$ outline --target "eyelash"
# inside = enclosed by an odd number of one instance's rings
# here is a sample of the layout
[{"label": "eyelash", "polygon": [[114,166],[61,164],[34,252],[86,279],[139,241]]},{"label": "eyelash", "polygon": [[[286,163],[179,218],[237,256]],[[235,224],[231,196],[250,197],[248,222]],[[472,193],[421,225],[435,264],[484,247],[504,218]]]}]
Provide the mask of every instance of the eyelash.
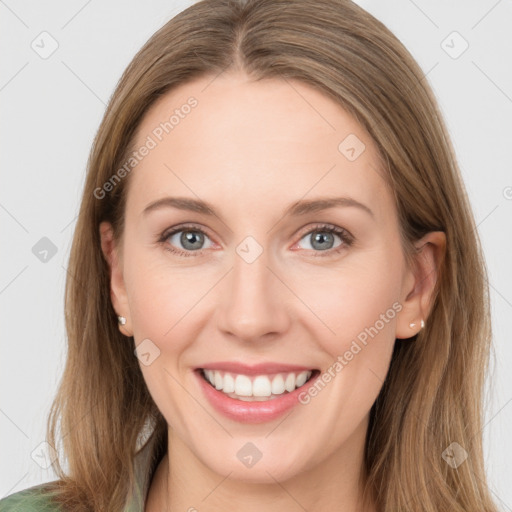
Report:
[{"label": "eyelash", "polygon": [[[302,240],[305,236],[314,232],[325,232],[338,235],[343,242],[338,247],[323,251],[314,251],[313,257],[322,257],[331,256],[340,252],[354,243],[354,238],[347,230],[328,224],[317,224],[310,230],[302,234],[299,240]],[[198,232],[208,237],[208,234],[201,228],[192,224],[177,227],[169,231],[164,231],[160,236],[158,243],[162,244],[165,250],[180,256],[189,257],[199,256],[204,250],[194,251],[183,251],[172,246],[166,243],[169,237],[177,233],[184,231]]]}]

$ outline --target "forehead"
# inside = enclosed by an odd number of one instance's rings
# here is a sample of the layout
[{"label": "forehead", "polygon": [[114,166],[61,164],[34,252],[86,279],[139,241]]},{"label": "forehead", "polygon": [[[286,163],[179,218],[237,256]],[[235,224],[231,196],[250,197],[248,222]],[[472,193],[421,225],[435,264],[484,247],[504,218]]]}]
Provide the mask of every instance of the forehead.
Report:
[{"label": "forehead", "polygon": [[385,208],[386,197],[382,190],[385,183],[376,146],[364,128],[337,103],[311,86],[295,81],[272,79],[254,81],[241,74],[228,74],[215,77],[202,77],[170,91],[157,101],[145,115],[137,130],[135,147],[140,148],[145,145],[151,148],[132,171],[128,204],[140,211],[150,201],[165,195],[197,196],[214,201],[238,200],[247,208],[268,207],[268,203],[279,205],[309,196],[326,195],[354,195],[360,200],[374,204],[376,209]]}]

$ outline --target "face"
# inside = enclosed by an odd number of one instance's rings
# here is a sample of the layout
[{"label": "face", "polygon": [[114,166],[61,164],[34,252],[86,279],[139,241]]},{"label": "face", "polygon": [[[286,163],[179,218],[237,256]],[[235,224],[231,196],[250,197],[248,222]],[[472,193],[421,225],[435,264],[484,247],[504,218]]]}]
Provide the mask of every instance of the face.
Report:
[{"label": "face", "polygon": [[[407,270],[400,242],[397,212],[370,136],[347,112],[323,94],[305,84],[275,80],[251,81],[244,75],[234,74],[198,79],[168,93],[155,104],[138,127],[136,147],[150,148],[131,172],[123,240],[113,264],[112,297],[116,311],[129,319],[126,327],[138,346],[140,367],[152,397],[169,424],[171,438],[202,467],[219,474],[254,482],[271,482],[289,478],[329,460],[348,461],[360,456],[370,410],[385,378],[400,325],[417,319],[401,319],[414,281]],[[328,205],[315,202],[337,199]]]}]

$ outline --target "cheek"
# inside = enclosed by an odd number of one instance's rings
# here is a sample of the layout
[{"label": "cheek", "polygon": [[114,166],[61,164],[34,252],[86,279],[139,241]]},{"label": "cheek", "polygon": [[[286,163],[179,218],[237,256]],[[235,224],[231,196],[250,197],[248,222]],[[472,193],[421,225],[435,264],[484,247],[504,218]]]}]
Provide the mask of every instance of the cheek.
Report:
[{"label": "cheek", "polygon": [[[316,282],[322,286],[315,288],[307,281],[303,283],[304,293],[309,290],[308,297],[314,305],[313,310],[323,322],[315,318],[308,320],[308,325],[318,346],[326,356],[321,375],[322,383],[309,388],[307,395],[303,396],[303,403],[311,403],[313,413],[309,417],[314,419],[321,413],[329,430],[326,436],[330,438],[331,448],[335,448],[341,439],[348,439],[355,428],[365,418],[378,395],[386,376],[394,347],[396,318],[402,307],[398,300],[399,294],[400,272],[388,266],[386,273],[377,267],[351,268],[350,272],[333,273],[330,278]],[[336,404],[336,407],[326,407],[327,403]]]},{"label": "cheek", "polygon": [[329,396],[330,403],[336,403],[338,407],[322,412],[328,416],[327,421],[333,428],[333,443],[341,437],[349,436],[351,430],[368,413],[380,390],[388,369],[395,341],[396,318],[402,307],[399,301],[402,269],[400,255],[394,255],[388,250],[381,250],[347,262],[339,270],[312,277],[302,281],[302,292],[313,305],[312,309],[323,322],[308,320],[309,329],[314,330],[315,339],[325,353],[329,354],[322,369],[323,385],[311,391],[312,406],[321,408],[322,398],[316,400],[315,396]]},{"label": "cheek", "polygon": [[376,340],[372,345],[377,345],[380,340],[388,344],[389,340],[394,341],[396,316],[402,306],[397,302],[400,295],[401,271],[401,262],[399,257],[394,259],[385,251],[376,251],[359,258],[348,259],[337,267],[323,268],[312,273],[303,273],[297,288],[297,294],[311,310],[315,314],[302,316],[303,320],[308,322],[309,329],[314,329],[315,337],[323,346],[322,348],[334,358],[349,349],[353,340],[365,341]]},{"label": "cheek", "polygon": [[181,349],[180,341],[187,338],[179,335],[180,329],[194,325],[198,318],[194,318],[195,306],[211,285],[208,280],[197,272],[177,266],[172,266],[161,253],[155,250],[153,254],[149,251],[137,253],[132,253],[132,258],[126,258],[125,275],[135,340],[138,342],[145,338],[150,338],[159,346],[161,350],[177,352]]},{"label": "cheek", "polygon": [[126,286],[129,300],[135,344],[140,349],[140,354],[149,353],[150,363],[145,365],[144,358],[139,355],[139,364],[147,387],[151,396],[169,424],[184,431],[187,424],[186,412],[195,406],[188,394],[183,391],[183,379],[191,377],[183,374],[183,369],[180,365],[183,354],[194,337],[191,327],[196,328],[197,320],[194,316],[194,305],[205,292],[198,289],[200,282],[199,278],[165,264],[165,259],[134,250],[125,261]]}]

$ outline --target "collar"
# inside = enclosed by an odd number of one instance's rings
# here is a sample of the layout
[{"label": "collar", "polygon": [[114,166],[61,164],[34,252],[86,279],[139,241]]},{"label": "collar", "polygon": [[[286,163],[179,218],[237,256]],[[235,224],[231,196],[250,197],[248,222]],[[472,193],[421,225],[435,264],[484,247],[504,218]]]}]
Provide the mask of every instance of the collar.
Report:
[{"label": "collar", "polygon": [[129,493],[130,497],[123,511],[124,512],[144,512],[145,506],[150,485],[153,474],[159,461],[155,461],[153,457],[154,440],[152,435],[144,446],[135,454],[134,461],[135,483]]}]

